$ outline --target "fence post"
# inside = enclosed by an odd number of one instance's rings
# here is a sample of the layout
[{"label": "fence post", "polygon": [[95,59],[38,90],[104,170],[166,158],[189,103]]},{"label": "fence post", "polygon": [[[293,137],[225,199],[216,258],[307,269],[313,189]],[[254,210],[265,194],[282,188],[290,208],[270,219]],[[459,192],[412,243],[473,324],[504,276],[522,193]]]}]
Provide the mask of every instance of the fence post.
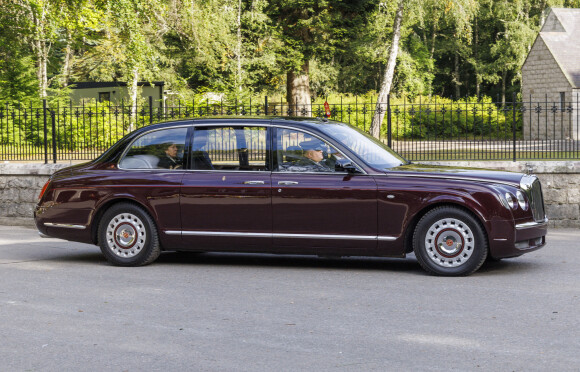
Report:
[{"label": "fence post", "polygon": [[514,91],[512,98],[512,120],[513,140],[513,162],[516,162],[516,111],[516,94]]},{"label": "fence post", "polygon": [[57,148],[56,139],[57,135],[56,128],[56,113],[54,110],[50,110],[51,114],[52,134],[52,141],[53,163],[57,164],[56,163],[57,161]]},{"label": "fence post", "polygon": [[387,97],[387,131],[388,145],[391,149],[392,147],[392,126],[390,98],[390,94],[388,94]]},{"label": "fence post", "polygon": [[48,162],[48,150],[47,129],[47,116],[46,118],[47,103],[46,99],[43,99],[43,112],[44,132],[44,148],[45,162],[43,163],[47,164]]},{"label": "fence post", "polygon": [[268,98],[269,97],[265,96],[265,116],[268,116]]},{"label": "fence post", "polygon": [[153,124],[153,97],[151,96],[149,96],[149,113],[150,119],[149,123],[152,124]]}]

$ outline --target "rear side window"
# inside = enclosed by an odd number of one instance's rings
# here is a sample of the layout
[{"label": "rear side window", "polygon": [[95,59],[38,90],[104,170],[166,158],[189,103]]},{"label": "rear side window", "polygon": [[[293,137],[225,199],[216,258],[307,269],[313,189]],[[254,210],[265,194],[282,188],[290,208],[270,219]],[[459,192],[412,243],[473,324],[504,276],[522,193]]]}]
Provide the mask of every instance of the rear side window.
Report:
[{"label": "rear side window", "polygon": [[242,171],[265,171],[269,170],[268,132],[266,127],[236,126],[222,126],[218,127],[196,127],[194,132],[192,146],[192,169],[203,170]]},{"label": "rear side window", "polygon": [[125,169],[170,169],[168,170],[181,169],[183,166],[183,157],[187,132],[187,128],[176,128],[159,130],[147,133],[137,139],[131,146],[119,164],[119,167]]}]

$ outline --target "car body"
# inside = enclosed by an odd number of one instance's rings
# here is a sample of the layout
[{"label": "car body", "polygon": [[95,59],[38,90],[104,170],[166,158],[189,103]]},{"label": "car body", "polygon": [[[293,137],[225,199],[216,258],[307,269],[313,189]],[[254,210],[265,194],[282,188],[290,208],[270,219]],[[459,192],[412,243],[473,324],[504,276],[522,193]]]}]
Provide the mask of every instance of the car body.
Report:
[{"label": "car body", "polygon": [[[380,142],[347,124],[324,119],[302,118],[222,118],[184,120],[147,126],[130,133],[93,161],[56,171],[45,186],[34,214],[40,235],[99,245],[107,259],[114,264],[128,266],[149,264],[164,250],[258,252],[282,254],[311,254],[325,256],[369,256],[402,257],[413,251],[420,264],[428,273],[440,275],[467,275],[476,271],[487,258],[498,259],[517,256],[543,247],[546,241],[547,225],[540,181],[533,175],[497,171],[411,164]],[[172,145],[172,167],[159,168]],[[322,162],[305,158],[315,154]]]}]

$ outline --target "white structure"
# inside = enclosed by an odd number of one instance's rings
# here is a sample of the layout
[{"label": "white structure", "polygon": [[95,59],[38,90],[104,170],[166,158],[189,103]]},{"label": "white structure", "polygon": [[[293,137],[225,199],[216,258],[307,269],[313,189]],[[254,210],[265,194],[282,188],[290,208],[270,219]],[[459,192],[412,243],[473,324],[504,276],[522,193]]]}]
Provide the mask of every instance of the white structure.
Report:
[{"label": "white structure", "polygon": [[558,8],[551,8],[543,25],[522,67],[522,99],[527,110],[523,114],[525,139],[555,139],[560,140],[573,139],[578,140],[580,135],[578,128],[580,92],[580,9]]},{"label": "white structure", "polygon": [[[107,101],[113,104],[120,104],[123,102],[128,105],[130,101],[128,92],[127,83],[123,82],[78,82],[71,83],[72,91],[70,97],[74,105],[84,102],[92,101],[103,102]],[[138,86],[141,93],[141,97],[148,103],[149,96],[153,96],[154,107],[159,107],[160,103],[163,98],[164,90],[164,82],[139,82]]]}]

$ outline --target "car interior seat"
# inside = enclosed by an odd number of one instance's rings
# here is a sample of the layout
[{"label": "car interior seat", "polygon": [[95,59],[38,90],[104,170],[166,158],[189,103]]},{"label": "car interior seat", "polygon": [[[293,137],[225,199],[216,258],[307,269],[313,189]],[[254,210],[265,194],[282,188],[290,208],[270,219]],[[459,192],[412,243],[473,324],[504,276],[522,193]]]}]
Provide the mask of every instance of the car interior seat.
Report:
[{"label": "car interior seat", "polygon": [[303,158],[303,151],[301,147],[299,146],[288,146],[284,152],[284,159],[283,157],[284,162],[288,162],[292,163],[297,161]]}]

